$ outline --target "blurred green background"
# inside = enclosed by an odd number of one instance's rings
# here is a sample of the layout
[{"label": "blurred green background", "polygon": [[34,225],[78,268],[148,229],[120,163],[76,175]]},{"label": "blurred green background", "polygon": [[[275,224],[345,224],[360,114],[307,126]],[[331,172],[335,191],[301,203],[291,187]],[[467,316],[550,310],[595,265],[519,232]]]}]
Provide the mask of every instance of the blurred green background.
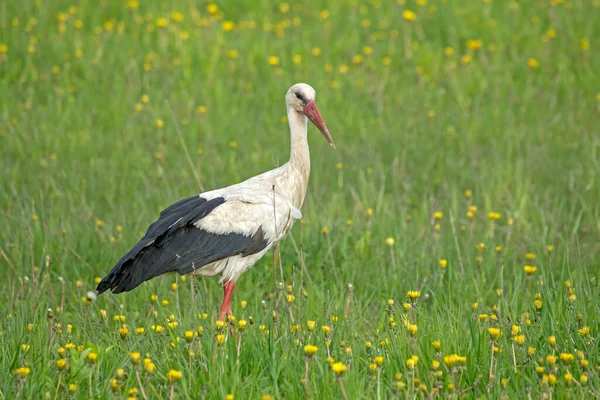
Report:
[{"label": "blurred green background", "polygon": [[[598,338],[599,324],[598,256],[600,250],[599,159],[600,74],[600,1],[379,1],[299,2],[40,1],[0,2],[0,141],[1,145],[0,224],[0,264],[6,273],[0,297],[9,306],[2,313],[0,344],[8,350],[0,363],[6,371],[28,364],[45,379],[4,378],[2,396],[34,396],[34,386],[52,394],[68,393],[68,381],[80,385],[72,395],[103,396],[115,371],[134,347],[155,354],[161,372],[187,366],[187,356],[160,356],[165,341],[120,342],[110,355],[104,351],[120,336],[112,324],[93,323],[101,309],[135,315],[128,329],[170,316],[174,303],[154,309],[149,295],[175,296],[170,286],[176,277],[163,277],[119,298],[106,294],[89,307],[80,300],[135,242],[165,206],[192,194],[232,184],[287,162],[289,137],[283,95],[292,84],[305,81],[317,90],[317,103],[338,147],[335,151],[310,127],[312,174],[303,220],[282,244],[283,278],[268,255],[239,281],[234,299],[247,299],[258,323],[279,326],[281,341],[263,342],[264,331],[256,331],[235,379],[210,368],[197,380],[186,374],[177,394],[193,395],[207,384],[217,399],[229,393],[252,397],[267,393],[280,398],[303,397],[304,360],[296,345],[317,340],[311,336],[296,338],[289,328],[310,318],[325,326],[337,315],[344,324],[334,336],[334,345],[346,342],[334,359],[346,359],[345,347],[354,345],[357,367],[346,376],[349,398],[377,396],[368,369],[374,354],[363,351],[364,341],[397,340],[394,350],[379,349],[387,361],[377,385],[386,399],[402,381],[411,396],[420,393],[417,385],[394,375],[406,369],[405,361],[418,347],[424,369],[435,356],[428,343],[442,337],[451,343],[446,349],[467,356],[469,363],[458,384],[475,396],[517,393],[525,386],[542,393],[551,387],[537,381],[534,358],[519,364],[525,374],[514,374],[509,342],[498,361],[498,379],[488,381],[489,352],[486,328],[471,313],[472,302],[488,310],[501,307],[500,325],[510,343],[510,325],[526,312],[532,312],[536,292],[555,310],[538,316],[535,348],[547,346],[545,337],[556,332],[556,320],[572,329],[561,333],[570,350],[582,349],[577,329],[586,324]],[[46,309],[57,307],[66,300],[55,320],[83,327],[67,339],[54,339],[51,344],[93,342],[103,361],[91,370],[99,386],[78,377],[57,379],[54,348],[47,346]],[[420,328],[417,348],[391,328],[387,298],[401,305],[408,289],[420,289],[426,306],[418,314],[429,326]],[[177,317],[184,326],[195,329],[197,312],[207,312],[213,321],[221,295],[216,279],[199,281],[194,304],[187,282],[177,291]],[[336,397],[340,394],[322,353],[312,388]],[[283,279],[298,299],[287,306],[296,318],[271,319],[284,295],[275,285]],[[580,286],[576,308],[563,296],[565,278]],[[355,286],[350,314],[344,316],[348,282]],[[523,276],[523,264],[537,264],[539,279]],[[239,368],[233,340],[226,368]],[[436,394],[422,369],[423,396]],[[156,385],[156,395],[169,396],[171,385]],[[452,395],[444,380],[436,393]],[[38,344],[28,354],[20,348],[23,343]],[[294,367],[284,373],[287,356]],[[258,351],[270,343],[270,354]]]}]

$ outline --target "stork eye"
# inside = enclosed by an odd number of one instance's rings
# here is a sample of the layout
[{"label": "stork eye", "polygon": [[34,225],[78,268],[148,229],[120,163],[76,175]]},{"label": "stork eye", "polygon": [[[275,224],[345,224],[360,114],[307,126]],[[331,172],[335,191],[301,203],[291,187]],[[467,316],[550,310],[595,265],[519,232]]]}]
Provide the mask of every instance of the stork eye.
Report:
[{"label": "stork eye", "polygon": [[294,93],[297,98],[303,102],[306,102],[306,100],[304,96],[302,94],[298,93]]}]

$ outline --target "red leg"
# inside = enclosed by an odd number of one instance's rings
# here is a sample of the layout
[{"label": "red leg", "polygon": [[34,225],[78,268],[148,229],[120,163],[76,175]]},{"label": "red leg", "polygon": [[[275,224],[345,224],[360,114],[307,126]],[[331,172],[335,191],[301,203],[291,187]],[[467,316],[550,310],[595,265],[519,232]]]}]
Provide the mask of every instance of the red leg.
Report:
[{"label": "red leg", "polygon": [[224,295],[224,299],[220,311],[218,320],[227,321],[227,316],[232,315],[231,300],[232,294],[235,286],[235,282],[223,282]]}]

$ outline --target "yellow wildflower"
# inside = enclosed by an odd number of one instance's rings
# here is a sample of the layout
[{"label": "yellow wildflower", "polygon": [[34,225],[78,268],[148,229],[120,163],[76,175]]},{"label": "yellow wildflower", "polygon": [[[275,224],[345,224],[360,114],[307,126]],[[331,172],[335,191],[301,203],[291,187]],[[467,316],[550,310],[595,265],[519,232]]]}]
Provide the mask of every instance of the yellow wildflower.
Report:
[{"label": "yellow wildflower", "polygon": [[341,376],[347,370],[347,366],[343,363],[339,362],[336,362],[331,365],[332,370],[337,374],[335,375]]},{"label": "yellow wildflower", "polygon": [[182,373],[183,372],[172,369],[168,371],[167,375],[166,375],[168,380],[170,383],[174,383],[182,379]]},{"label": "yellow wildflower", "polygon": [[516,335],[514,338],[515,343],[520,344],[518,345],[523,345],[525,340],[525,335],[521,334],[522,335]]},{"label": "yellow wildflower", "polygon": [[420,292],[418,291],[408,291],[407,296],[412,302],[415,302],[420,295]]},{"label": "yellow wildflower", "polygon": [[491,327],[487,329],[489,330],[488,331],[492,340],[498,340],[501,336],[502,333],[501,333],[500,329]]},{"label": "yellow wildflower", "polygon": [[530,68],[535,69],[539,67],[539,61],[536,59],[532,57],[530,57],[527,63]]},{"label": "yellow wildflower", "polygon": [[305,354],[309,357],[311,357],[318,351],[318,347],[313,345],[312,345],[309,344],[304,346],[304,350]]},{"label": "yellow wildflower", "polygon": [[235,26],[234,22],[230,21],[224,21],[222,24],[222,29],[227,32],[228,32],[232,31],[235,27]]},{"label": "yellow wildflower", "polygon": [[131,361],[135,364],[139,364],[140,362],[140,358],[141,356],[139,352],[130,352],[129,354]]},{"label": "yellow wildflower", "polygon": [[405,21],[412,22],[416,20],[417,18],[417,17],[416,13],[410,10],[404,10],[402,14],[403,17]]}]

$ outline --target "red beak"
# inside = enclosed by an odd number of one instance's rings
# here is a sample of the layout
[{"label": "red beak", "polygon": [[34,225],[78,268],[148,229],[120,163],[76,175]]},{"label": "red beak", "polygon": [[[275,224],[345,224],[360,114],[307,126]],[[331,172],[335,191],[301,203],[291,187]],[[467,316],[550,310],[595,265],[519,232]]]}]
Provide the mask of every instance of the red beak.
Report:
[{"label": "red beak", "polygon": [[304,113],[313,124],[318,128],[329,143],[334,149],[336,147],[326,125],[321,116],[314,101],[309,101],[304,108]]}]

